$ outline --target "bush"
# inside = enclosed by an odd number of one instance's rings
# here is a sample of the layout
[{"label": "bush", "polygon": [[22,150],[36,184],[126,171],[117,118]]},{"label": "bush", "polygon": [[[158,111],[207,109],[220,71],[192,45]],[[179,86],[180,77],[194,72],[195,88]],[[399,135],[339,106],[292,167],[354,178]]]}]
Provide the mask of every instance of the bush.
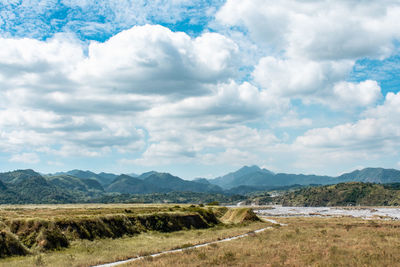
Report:
[{"label": "bush", "polygon": [[17,255],[25,255],[29,253],[28,249],[21,243],[15,235],[5,230],[1,230],[3,231],[0,231],[0,258]]}]

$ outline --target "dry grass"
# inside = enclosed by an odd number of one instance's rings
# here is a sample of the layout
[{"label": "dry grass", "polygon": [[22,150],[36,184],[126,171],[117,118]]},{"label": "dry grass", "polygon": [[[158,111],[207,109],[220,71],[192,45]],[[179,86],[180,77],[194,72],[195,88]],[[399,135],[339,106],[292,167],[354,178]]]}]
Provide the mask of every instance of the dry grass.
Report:
[{"label": "dry grass", "polygon": [[138,214],[147,214],[157,212],[166,212],[179,210],[181,208],[186,208],[190,205],[160,204],[86,204],[66,204],[52,205],[44,204],[42,205],[0,205],[0,218],[4,219],[46,219],[79,217],[84,216],[84,217],[102,215],[108,215],[129,213]]},{"label": "dry grass", "polygon": [[355,218],[278,218],[277,221],[290,225],[275,228],[259,234],[229,242],[194,250],[189,250],[183,253],[165,255],[148,261],[144,260],[130,263],[124,266],[252,266],[400,266],[400,221],[367,221]]},{"label": "dry grass", "polygon": [[69,266],[89,266],[102,263],[116,261],[143,255],[148,255],[157,252],[221,239],[255,230],[266,226],[266,223],[252,223],[254,224],[244,225],[217,226],[209,229],[189,230],[168,233],[152,232],[142,233],[136,236],[116,239],[98,239],[93,241],[85,240],[81,240],[73,241],[69,248],[58,251],[44,253],[21,257],[13,257],[0,260],[0,266]]}]

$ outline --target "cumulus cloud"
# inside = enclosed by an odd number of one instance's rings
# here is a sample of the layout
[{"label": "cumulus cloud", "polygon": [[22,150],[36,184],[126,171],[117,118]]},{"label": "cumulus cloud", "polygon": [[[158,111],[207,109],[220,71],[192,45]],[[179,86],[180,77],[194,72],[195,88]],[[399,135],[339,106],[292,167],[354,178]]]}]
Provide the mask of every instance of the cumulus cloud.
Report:
[{"label": "cumulus cloud", "polygon": [[88,58],[81,62],[72,78],[77,81],[88,82],[97,88],[112,89],[117,92],[128,92],[140,94],[179,95],[194,95],[203,94],[208,91],[202,84],[213,83],[225,80],[234,74],[234,57],[237,50],[235,43],[220,34],[212,33],[206,33],[193,39],[183,32],[173,32],[164,27],[147,25],[133,27],[114,36],[105,43],[92,42],[88,49],[89,53]]},{"label": "cumulus cloud", "polygon": [[[57,2],[43,0],[40,5],[32,5],[32,1],[7,1],[0,14],[0,151],[9,154],[12,162],[25,160],[33,163],[41,158],[49,165],[64,161],[63,157],[102,157],[108,155],[123,166],[179,164],[231,165],[252,164],[271,166],[285,171],[289,168],[310,169],[313,164],[323,166],[359,158],[365,159],[393,155],[399,147],[399,94],[382,95],[380,84],[368,75],[360,80],[350,76],[359,59],[381,60],[397,52],[396,47],[400,32],[397,22],[400,12],[398,3],[390,1],[269,1],[253,0],[245,1],[231,0],[209,7],[209,1],[86,1],[65,0]],[[189,20],[187,33],[148,23],[168,25]],[[198,33],[191,33],[190,23],[197,23]],[[62,7],[65,16],[51,16]],[[20,24],[17,14],[28,18]],[[216,12],[215,21],[205,26]],[[352,166],[368,164],[353,161]]]},{"label": "cumulus cloud", "polygon": [[352,1],[299,1],[295,0],[273,1],[254,0],[250,1],[228,0],[216,15],[217,21],[229,25],[241,25],[247,28],[254,39],[264,45],[274,47],[279,51],[284,50],[290,57],[320,60],[354,59],[362,57],[385,57],[393,51],[392,40],[400,37],[400,30],[394,26],[400,12],[400,8],[392,1],[370,1],[366,2]]},{"label": "cumulus cloud", "polygon": [[376,81],[367,80],[359,83],[341,82],[336,83],[333,88],[334,94],[338,99],[336,105],[340,105],[341,107],[356,106],[369,106],[375,104],[382,96],[380,87]]},{"label": "cumulus cloud", "polygon": [[273,94],[283,97],[303,99],[304,103],[317,102],[326,104],[334,108],[339,107],[338,102],[349,103],[348,94],[358,88],[364,87],[362,96],[354,102],[356,106],[369,105],[379,98],[379,94],[372,88],[366,89],[367,81],[357,84],[346,83],[357,60],[362,58],[379,59],[384,59],[396,52],[395,41],[400,39],[400,30],[394,26],[396,19],[400,14],[400,7],[391,1],[371,1],[367,2],[351,1],[299,1],[295,0],[279,1],[264,1],[256,0],[248,1],[228,0],[216,15],[216,21],[223,25],[244,27],[248,32],[250,36],[264,54],[256,65],[252,74],[255,82]]},{"label": "cumulus cloud", "polygon": [[37,154],[33,153],[24,153],[20,154],[16,154],[12,156],[9,160],[10,162],[14,162],[32,164],[36,164],[40,162],[40,159]]},{"label": "cumulus cloud", "polygon": [[361,159],[367,162],[374,159],[375,160],[387,157],[396,158],[400,147],[400,93],[388,93],[383,104],[368,109],[363,113],[364,118],[354,122],[337,125],[333,127],[317,128],[308,130],[302,135],[297,137],[290,149],[292,149],[305,157],[298,158],[298,164],[310,167],[314,163],[319,162],[326,166],[330,160],[334,164],[351,162],[354,164]]},{"label": "cumulus cloud", "polygon": [[[0,39],[5,48],[0,54],[0,58],[4,68],[0,70],[0,83],[4,89],[1,93],[5,109],[0,110],[0,135],[2,151],[18,151],[24,148],[65,157],[75,155],[94,157],[113,152],[130,153],[146,149],[142,157],[144,162],[149,159],[178,158],[193,158],[211,147],[225,150],[224,145],[232,146],[242,142],[243,135],[238,136],[232,135],[231,131],[241,129],[240,124],[261,119],[273,106],[279,109],[282,105],[248,82],[238,84],[232,80],[236,74],[237,45],[228,38],[216,33],[206,33],[194,38],[182,32],[173,32],[162,26],[145,25],[133,27],[114,36],[105,42],[90,42],[86,55],[84,44],[68,35],[58,35],[46,41],[39,41],[31,39]],[[257,131],[252,132],[251,128],[246,128],[247,133],[257,136]],[[267,141],[274,136],[269,133]]]},{"label": "cumulus cloud", "polygon": [[274,134],[267,130],[263,130],[253,129],[248,127],[231,125],[231,128],[202,131],[185,126],[171,129],[170,130],[164,124],[163,131],[158,131],[149,127],[152,136],[151,139],[152,143],[139,159],[124,159],[119,163],[152,166],[156,166],[176,163],[177,161],[181,163],[204,164],[208,165],[219,164],[235,164],[235,165],[256,163],[260,161],[259,154],[267,150],[280,141]]},{"label": "cumulus cloud", "polygon": [[354,62],[348,61],[317,61],[307,60],[285,59],[281,59],[271,56],[261,58],[253,73],[254,80],[263,87],[273,94],[288,97],[294,97],[318,95],[326,95],[329,91],[329,86],[346,78],[347,74],[352,68]]}]

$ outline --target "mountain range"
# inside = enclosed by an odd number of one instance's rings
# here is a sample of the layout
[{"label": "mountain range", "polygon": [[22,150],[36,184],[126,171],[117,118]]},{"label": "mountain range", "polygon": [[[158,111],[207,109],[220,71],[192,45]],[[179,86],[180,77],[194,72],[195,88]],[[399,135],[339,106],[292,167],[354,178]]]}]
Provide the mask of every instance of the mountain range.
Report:
[{"label": "mountain range", "polygon": [[400,183],[400,171],[395,169],[369,168],[358,170],[335,177],[327,176],[297,174],[275,173],[257,166],[245,166],[237,171],[212,179],[199,178],[191,181],[180,178],[171,174],[152,171],[140,175],[132,174],[128,175],[124,174],[119,175],[110,173],[95,173],[90,171],[74,170],[43,175],[31,170],[22,170],[0,173],[0,204],[13,203],[64,203],[89,202],[124,194],[145,194],[179,192],[212,193],[231,195],[237,194],[244,195],[251,192],[281,189],[285,190],[294,186],[309,185],[321,185],[336,184],[345,182],[390,183]]},{"label": "mountain range", "polygon": [[321,185],[334,184],[346,182],[358,182],[381,183],[393,183],[400,182],[400,171],[395,169],[373,168],[367,168],[360,170],[356,170],[352,172],[343,174],[337,177],[327,176],[298,174],[274,173],[268,170],[259,168],[258,166],[245,166],[235,172],[229,173],[223,176],[208,180],[210,183],[221,186],[224,190],[229,189],[233,190],[237,187],[259,187],[264,188],[297,185]]}]

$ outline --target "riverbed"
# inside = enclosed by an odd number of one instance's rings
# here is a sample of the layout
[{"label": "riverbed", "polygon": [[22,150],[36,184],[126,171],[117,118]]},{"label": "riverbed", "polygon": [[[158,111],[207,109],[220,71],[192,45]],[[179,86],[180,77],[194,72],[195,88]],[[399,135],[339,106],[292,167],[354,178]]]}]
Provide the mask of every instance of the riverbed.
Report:
[{"label": "riverbed", "polygon": [[332,217],[341,217],[345,216],[352,217],[357,217],[367,219],[389,219],[400,220],[400,208],[394,207],[292,207],[273,206],[266,208],[261,208],[253,207],[255,213],[261,216],[282,216],[286,217],[293,216],[317,216],[321,217],[325,216]]}]

